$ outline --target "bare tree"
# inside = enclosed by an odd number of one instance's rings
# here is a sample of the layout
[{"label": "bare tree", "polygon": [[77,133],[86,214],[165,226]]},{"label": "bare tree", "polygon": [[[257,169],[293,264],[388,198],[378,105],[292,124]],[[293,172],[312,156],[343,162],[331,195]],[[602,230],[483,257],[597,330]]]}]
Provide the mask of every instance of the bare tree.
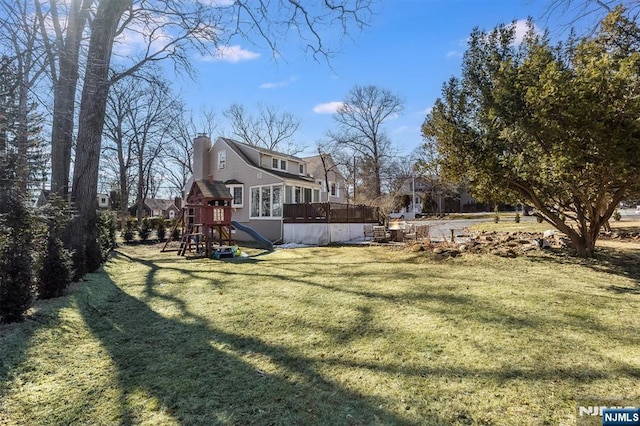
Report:
[{"label": "bare tree", "polygon": [[257,111],[257,115],[254,116],[245,110],[244,106],[237,104],[232,104],[224,113],[225,117],[229,119],[235,136],[245,143],[252,146],[262,147],[271,150],[283,152],[291,155],[295,155],[303,151],[304,147],[297,145],[293,140],[295,133],[299,128],[300,122],[293,114],[286,112],[281,112],[275,107],[258,104]]},{"label": "bare tree", "polygon": [[192,111],[186,109],[183,103],[179,110],[178,118],[171,130],[171,141],[164,145],[164,149],[163,154],[160,160],[163,165],[170,191],[175,194],[180,194],[184,188],[189,178],[193,173],[192,167],[193,145],[193,135],[202,134],[212,135],[219,126],[219,122],[214,111],[210,109],[202,109],[199,115],[200,119],[198,120]]},{"label": "bare tree", "polygon": [[543,17],[548,19],[552,16],[561,15],[565,18],[563,26],[566,28],[572,27],[579,22],[583,23],[589,32],[594,32],[597,28],[599,23],[603,17],[617,7],[624,7],[630,19],[636,21],[640,15],[640,0],[550,0],[549,5],[545,12]]},{"label": "bare tree", "polygon": [[131,97],[140,94],[136,89],[136,79],[130,78],[121,81],[113,85],[109,93],[105,126],[101,160],[101,164],[111,168],[117,178],[119,203],[121,217],[125,218],[128,214],[128,207],[130,196],[130,188],[134,178],[133,165],[134,158],[132,141],[134,129],[129,124],[130,110],[134,101]]},{"label": "bare tree", "polygon": [[363,164],[371,174],[373,184],[369,195],[377,198],[382,195],[384,168],[395,153],[391,142],[383,128],[383,124],[403,111],[404,107],[403,102],[400,97],[385,89],[370,85],[371,86],[355,86],[348,94],[342,105],[333,116],[338,126],[337,130],[329,132],[329,137],[339,144],[349,148],[363,158]]},{"label": "bare tree", "polygon": [[[178,69],[192,73],[190,52],[196,51],[202,54],[219,54],[224,51],[220,46],[233,37],[244,37],[249,40],[265,42],[276,56],[279,40],[285,39],[293,32],[304,42],[315,58],[329,57],[334,53],[324,42],[325,31],[338,29],[346,36],[348,29],[365,25],[371,15],[370,0],[334,0],[311,6],[290,0],[267,1],[189,2],[178,0],[71,0],[69,4],[52,0],[47,3],[34,0],[47,54],[50,58],[52,79],[54,83],[54,110],[52,140],[52,185],[58,192],[67,192],[74,127],[74,105],[80,70],[80,48],[85,30],[88,36],[83,84],[78,116],[77,145],[74,164],[73,193],[80,221],[73,245],[76,251],[76,268],[86,257],[89,270],[95,268],[97,246],[94,226],[100,148],[109,86],[119,79],[143,72],[148,64],[167,59],[172,59]],[[147,44],[119,61],[126,64],[123,72],[109,77],[108,69],[113,55],[114,44],[124,41],[127,34],[135,34]],[[51,25],[54,29],[54,36],[49,33]]]}]

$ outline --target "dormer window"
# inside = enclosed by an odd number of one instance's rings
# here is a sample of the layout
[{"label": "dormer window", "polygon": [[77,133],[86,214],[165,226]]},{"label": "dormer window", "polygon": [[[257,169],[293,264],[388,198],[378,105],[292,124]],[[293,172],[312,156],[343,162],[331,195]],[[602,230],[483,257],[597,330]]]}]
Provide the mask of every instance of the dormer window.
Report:
[{"label": "dormer window", "polygon": [[272,158],[272,169],[279,169],[285,171],[287,170],[287,164],[286,160],[276,158]]},{"label": "dormer window", "polygon": [[305,165],[301,164],[299,166],[299,173],[302,175],[306,174],[304,172],[304,166]]}]

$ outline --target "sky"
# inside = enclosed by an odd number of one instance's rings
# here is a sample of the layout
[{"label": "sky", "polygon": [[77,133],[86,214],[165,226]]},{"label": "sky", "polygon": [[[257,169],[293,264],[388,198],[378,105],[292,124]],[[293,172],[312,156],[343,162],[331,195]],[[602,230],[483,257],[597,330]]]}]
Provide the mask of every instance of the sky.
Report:
[{"label": "sky", "polygon": [[316,144],[331,129],[336,127],[331,114],[355,85],[374,85],[391,91],[404,101],[404,112],[385,123],[385,129],[395,147],[404,155],[408,155],[422,143],[420,127],[426,115],[440,94],[443,83],[454,75],[459,75],[467,38],[475,27],[489,31],[499,24],[533,18],[537,27],[558,31],[552,19],[544,16],[550,0],[380,0],[369,26],[360,31],[353,31],[350,38],[330,47],[340,50],[328,63],[317,62],[309,55],[305,55],[303,43],[291,37],[281,46],[282,57],[275,59],[271,51],[264,46],[239,41],[229,47],[223,57],[217,59],[194,57],[194,65],[198,73],[197,81],[183,79],[176,82],[176,89],[195,113],[203,107],[214,109],[223,125],[220,130],[226,136],[232,136],[221,112],[233,103],[239,103],[252,112],[259,103],[292,113],[302,124],[295,137],[295,143],[308,147],[304,154],[313,155]]}]

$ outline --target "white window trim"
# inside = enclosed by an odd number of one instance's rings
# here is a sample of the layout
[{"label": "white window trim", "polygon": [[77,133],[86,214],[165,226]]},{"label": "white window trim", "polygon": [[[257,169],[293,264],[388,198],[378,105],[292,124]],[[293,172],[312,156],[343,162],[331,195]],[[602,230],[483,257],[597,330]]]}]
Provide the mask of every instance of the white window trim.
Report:
[{"label": "white window trim", "polygon": [[239,205],[234,203],[235,197],[231,199],[231,207],[234,208],[243,208],[244,206],[245,193],[243,184],[230,184],[225,186],[227,186],[227,187],[230,191],[233,197],[233,189],[236,188],[241,188],[242,192],[242,201]]},{"label": "white window trim", "polygon": [[[338,198],[340,197],[340,188],[337,182],[331,181],[329,181],[329,189],[328,193],[329,197]],[[335,186],[335,195],[331,194],[331,188],[334,184]]]},{"label": "white window trim", "polygon": [[[284,207],[284,200],[285,196],[284,191],[285,185],[281,184],[273,184],[269,185],[261,185],[251,186],[249,189],[249,220],[282,220],[282,214]],[[260,199],[262,196],[262,192],[261,188],[269,187],[272,188],[270,192],[271,196],[270,205],[273,210],[273,187],[280,187],[280,194],[281,216],[253,216],[252,213],[251,203],[253,202],[252,197],[252,193],[254,189],[259,188]],[[262,212],[262,201],[260,200],[259,204],[260,208],[259,214],[263,213]]]},{"label": "white window trim", "polygon": [[225,169],[226,165],[226,150],[222,150],[218,152],[218,170]]}]

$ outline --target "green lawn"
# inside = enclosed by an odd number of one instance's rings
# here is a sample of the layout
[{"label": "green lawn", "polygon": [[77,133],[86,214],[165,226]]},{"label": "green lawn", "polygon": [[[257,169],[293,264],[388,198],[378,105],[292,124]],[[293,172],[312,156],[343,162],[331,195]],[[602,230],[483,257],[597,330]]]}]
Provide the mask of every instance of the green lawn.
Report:
[{"label": "green lawn", "polygon": [[335,425],[414,424],[576,425],[575,401],[583,396],[630,397],[640,396],[640,248],[631,245],[620,249],[603,248],[598,260],[584,261],[544,254],[513,259],[469,254],[437,263],[424,253],[411,253],[379,247],[339,247],[284,250],[225,261],[188,260],[144,246],[123,247],[101,271],[74,285],[68,297],[38,304],[29,320],[0,328],[0,424],[218,424]]}]

